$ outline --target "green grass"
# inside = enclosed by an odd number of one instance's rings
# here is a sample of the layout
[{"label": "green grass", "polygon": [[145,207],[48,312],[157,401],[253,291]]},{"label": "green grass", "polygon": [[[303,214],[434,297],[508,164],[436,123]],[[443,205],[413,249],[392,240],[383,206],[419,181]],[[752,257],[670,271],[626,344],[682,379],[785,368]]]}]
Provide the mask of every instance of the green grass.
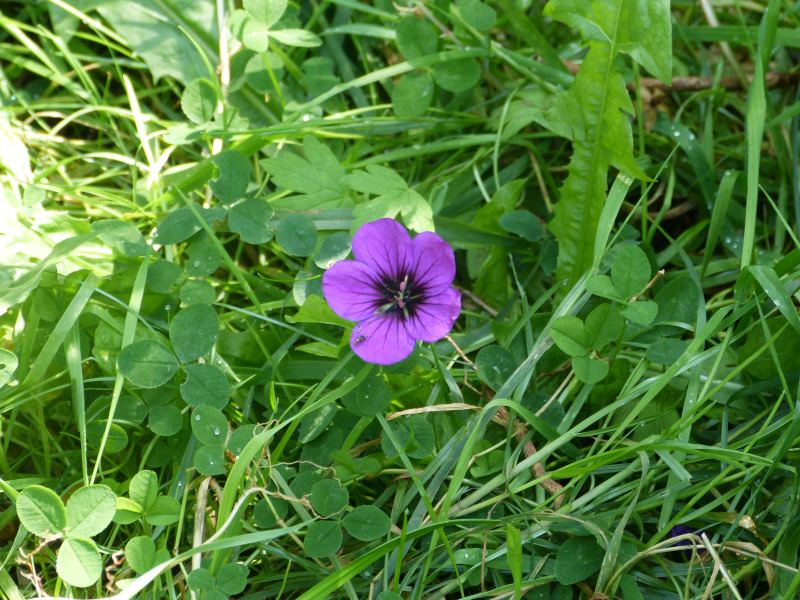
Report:
[{"label": "green grass", "polygon": [[[246,14],[229,2],[149,0],[128,13],[119,4],[9,2],[0,24],[0,597],[236,598],[430,600],[461,598],[787,599],[798,594],[800,409],[798,105],[796,7],[790,3],[726,3],[677,2],[650,23],[671,31],[671,41],[650,39],[629,12],[615,22],[614,39],[591,39],[611,56],[604,71],[585,61],[595,15],[565,16],[564,2],[543,4],[512,0],[394,4],[328,0],[318,3],[247,2]],[[364,362],[349,349],[349,328],[322,301],[321,275],[333,260],[344,257],[358,225],[389,215],[416,233],[433,229],[455,249],[462,311],[449,340],[419,345],[411,359],[382,369]],[[664,92],[653,85],[648,65],[684,77],[709,78],[696,90]],[[592,223],[577,234],[561,235],[576,214]],[[316,238],[303,243],[301,227],[314,227]],[[562,96],[574,84],[593,93]],[[622,118],[628,97],[637,115]]]}]

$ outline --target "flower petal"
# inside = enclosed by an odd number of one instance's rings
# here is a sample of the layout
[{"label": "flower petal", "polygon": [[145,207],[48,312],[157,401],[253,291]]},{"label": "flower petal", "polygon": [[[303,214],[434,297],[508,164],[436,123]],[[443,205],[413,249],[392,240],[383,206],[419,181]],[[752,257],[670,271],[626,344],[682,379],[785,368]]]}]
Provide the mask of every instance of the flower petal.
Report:
[{"label": "flower petal", "polygon": [[412,246],[410,237],[405,228],[393,219],[383,218],[360,227],[353,237],[352,250],[354,258],[372,268],[381,278],[399,281],[403,279],[410,271],[412,263]]},{"label": "flower petal", "polygon": [[353,321],[358,321],[370,317],[383,305],[387,303],[382,293],[378,275],[367,265],[351,260],[339,260],[323,274],[322,282],[324,295],[328,303],[336,314],[345,319]]},{"label": "flower petal", "polygon": [[414,294],[421,293],[426,296],[433,296],[441,293],[451,285],[456,273],[456,267],[454,253],[450,245],[435,233],[424,232],[417,235],[412,241],[413,253],[413,260],[412,277]]},{"label": "flower petal", "polygon": [[459,316],[461,308],[461,300],[460,295],[454,288],[450,287],[440,294],[428,297],[415,303],[409,313],[409,318],[406,322],[408,333],[416,339],[428,342],[435,342],[442,338],[450,332],[455,321]]},{"label": "flower petal", "polygon": [[350,344],[355,353],[366,362],[387,365],[401,361],[411,354],[416,344],[415,339],[407,332],[402,313],[394,311],[384,311],[359,323],[354,327],[351,337]]}]

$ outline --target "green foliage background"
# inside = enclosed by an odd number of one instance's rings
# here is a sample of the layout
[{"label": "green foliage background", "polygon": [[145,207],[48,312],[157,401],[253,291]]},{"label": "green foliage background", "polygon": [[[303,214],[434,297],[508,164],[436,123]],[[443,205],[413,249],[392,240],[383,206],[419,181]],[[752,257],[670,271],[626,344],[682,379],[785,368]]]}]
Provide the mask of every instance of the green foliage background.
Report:
[{"label": "green foliage background", "polygon": [[[797,7],[774,0],[731,4],[656,0],[433,0],[426,2],[139,0],[7,1],[0,24],[0,597],[161,598],[425,598],[795,598],[800,587],[797,457],[800,437],[798,284],[800,201]],[[455,248],[463,310],[449,340],[420,345],[407,360],[384,368],[362,362],[348,347],[351,324],[333,313],[324,298],[320,276],[350,254],[352,235],[364,222],[396,218],[414,234],[434,230]]]}]

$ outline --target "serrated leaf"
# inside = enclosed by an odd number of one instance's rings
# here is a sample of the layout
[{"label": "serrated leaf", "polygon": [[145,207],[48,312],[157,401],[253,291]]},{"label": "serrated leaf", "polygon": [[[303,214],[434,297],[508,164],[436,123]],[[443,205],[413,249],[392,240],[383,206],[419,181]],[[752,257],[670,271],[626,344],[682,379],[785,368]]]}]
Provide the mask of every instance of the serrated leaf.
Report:
[{"label": "serrated leaf", "polygon": [[175,316],[170,324],[169,333],[173,347],[178,357],[184,363],[192,361],[209,352],[217,341],[219,334],[219,321],[213,308],[205,304],[194,304],[183,309]]},{"label": "serrated leaf", "polygon": [[58,552],[56,567],[59,576],[68,584],[76,587],[85,588],[90,586],[97,582],[102,573],[102,560],[96,546],[92,540],[78,538],[65,540]]},{"label": "serrated leaf", "polygon": [[103,531],[113,520],[116,510],[116,497],[110,488],[102,485],[92,485],[78,489],[70,498],[67,504],[67,524],[66,535],[75,538],[87,538],[92,537]]},{"label": "serrated leaf", "polygon": [[239,234],[242,241],[251,244],[262,244],[271,240],[274,236],[273,232],[268,228],[266,224],[273,214],[273,210],[266,201],[260,198],[252,198],[236,204],[229,209],[228,216],[228,223],[231,230]]},{"label": "serrated leaf", "polygon": [[270,174],[274,183],[282,187],[305,195],[276,201],[271,204],[277,208],[290,208],[294,210],[303,210],[341,208],[353,205],[347,198],[349,187],[345,182],[345,172],[338,160],[328,148],[313,136],[305,136],[303,143],[305,159],[289,151],[285,151],[277,157],[259,161],[265,171]]},{"label": "serrated leaf", "polygon": [[306,533],[304,543],[306,554],[312,558],[324,558],[338,551],[341,546],[343,538],[341,527],[337,521],[318,521],[310,525]]},{"label": "serrated leaf", "polygon": [[354,221],[351,227],[352,233],[365,223],[384,218],[395,218],[400,213],[406,226],[416,232],[433,231],[433,213],[429,204],[415,191],[409,190],[405,181],[391,169],[378,165],[369,165],[366,171],[355,171],[347,176],[347,181],[355,190],[379,196],[374,199],[357,205],[353,211]]},{"label": "serrated leaf", "polygon": [[584,324],[579,318],[569,315],[560,317],[555,320],[551,328],[550,335],[557,346],[564,352],[570,356],[576,357],[586,356],[588,354],[587,335],[586,329]]},{"label": "serrated leaf", "polygon": [[286,320],[291,323],[323,323],[337,325],[345,327],[351,327],[352,323],[336,315],[326,302],[315,294],[311,294],[305,300],[303,304],[295,315],[286,315]]},{"label": "serrated leaf", "polygon": [[185,402],[191,406],[195,407],[203,405],[211,406],[220,409],[226,406],[231,395],[231,389],[227,378],[223,372],[214,365],[206,364],[191,364],[184,367],[187,377],[186,381],[180,387],[181,395]]},{"label": "serrated leaf", "polygon": [[648,325],[653,322],[658,312],[658,307],[656,303],[651,301],[644,301],[625,304],[620,307],[620,313],[629,320],[640,325]]},{"label": "serrated leaf", "polygon": [[151,538],[146,536],[137,536],[129,540],[125,546],[125,558],[130,566],[136,573],[140,575],[146,572],[153,566],[155,558],[155,545]]},{"label": "serrated leaf", "polygon": [[173,353],[157,342],[150,340],[141,340],[128,345],[120,351],[117,360],[118,367],[123,376],[135,385],[144,388],[155,388],[167,382],[178,370],[179,364]]},{"label": "serrated leaf", "polygon": [[611,0],[607,2],[587,4],[578,0],[552,0],[544,9],[546,15],[579,28],[590,48],[569,91],[561,94],[547,118],[555,132],[569,131],[573,140],[573,155],[550,228],[559,242],[557,277],[573,285],[592,265],[594,260],[594,238],[586,232],[597,232],[602,208],[605,201],[608,167],[612,166],[640,179],[648,179],[634,161],[631,128],[627,115],[633,113],[633,107],[622,76],[616,68],[610,68],[620,50],[626,52],[667,81],[672,77],[667,61],[671,55],[670,17],[667,0],[652,2],[646,0]]},{"label": "serrated leaf", "polygon": [[343,519],[342,523],[350,535],[362,541],[371,541],[389,533],[391,523],[389,517],[377,507],[369,505],[363,505],[355,508]]},{"label": "serrated leaf", "polygon": [[637,246],[626,246],[617,255],[611,268],[613,285],[627,301],[641,293],[650,280],[651,266],[643,250]]},{"label": "serrated leaf", "polygon": [[212,161],[219,171],[218,177],[208,182],[209,187],[220,202],[227,205],[232,203],[242,197],[247,189],[250,179],[250,164],[246,157],[236,150],[224,150],[213,157]]},{"label": "serrated leaf", "polygon": [[154,240],[154,244],[165,245],[176,244],[186,240],[202,229],[202,224],[194,214],[192,208],[197,211],[199,215],[208,225],[212,225],[214,221],[225,219],[225,209],[219,206],[207,209],[199,205],[194,205],[191,207],[185,206],[170,213],[159,225]]},{"label": "serrated leaf", "polygon": [[58,535],[66,526],[67,522],[66,508],[57,494],[48,488],[36,485],[32,485],[25,488],[20,494],[16,501],[16,511],[22,525],[32,533],[41,537]]},{"label": "serrated leaf", "polygon": [[310,499],[311,505],[318,515],[325,517],[330,517],[342,511],[349,501],[349,493],[346,487],[342,485],[340,481],[329,479],[324,479],[312,485]]}]

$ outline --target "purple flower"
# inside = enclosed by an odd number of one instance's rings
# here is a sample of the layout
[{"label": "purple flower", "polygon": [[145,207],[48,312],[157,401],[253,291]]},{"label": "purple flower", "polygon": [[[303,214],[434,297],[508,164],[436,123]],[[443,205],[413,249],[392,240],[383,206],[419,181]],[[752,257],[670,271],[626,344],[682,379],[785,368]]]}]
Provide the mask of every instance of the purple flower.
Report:
[{"label": "purple flower", "polygon": [[411,239],[407,231],[394,219],[385,218],[364,225],[354,234],[352,248],[354,259],[337,261],[323,276],[323,291],[328,302],[336,314],[345,319],[358,322],[352,331],[350,343],[355,353],[365,361],[384,365],[398,362],[411,355],[417,340],[434,342],[448,334],[460,312],[461,303],[459,293],[451,286],[456,270],[453,249],[435,233],[424,232]]}]

